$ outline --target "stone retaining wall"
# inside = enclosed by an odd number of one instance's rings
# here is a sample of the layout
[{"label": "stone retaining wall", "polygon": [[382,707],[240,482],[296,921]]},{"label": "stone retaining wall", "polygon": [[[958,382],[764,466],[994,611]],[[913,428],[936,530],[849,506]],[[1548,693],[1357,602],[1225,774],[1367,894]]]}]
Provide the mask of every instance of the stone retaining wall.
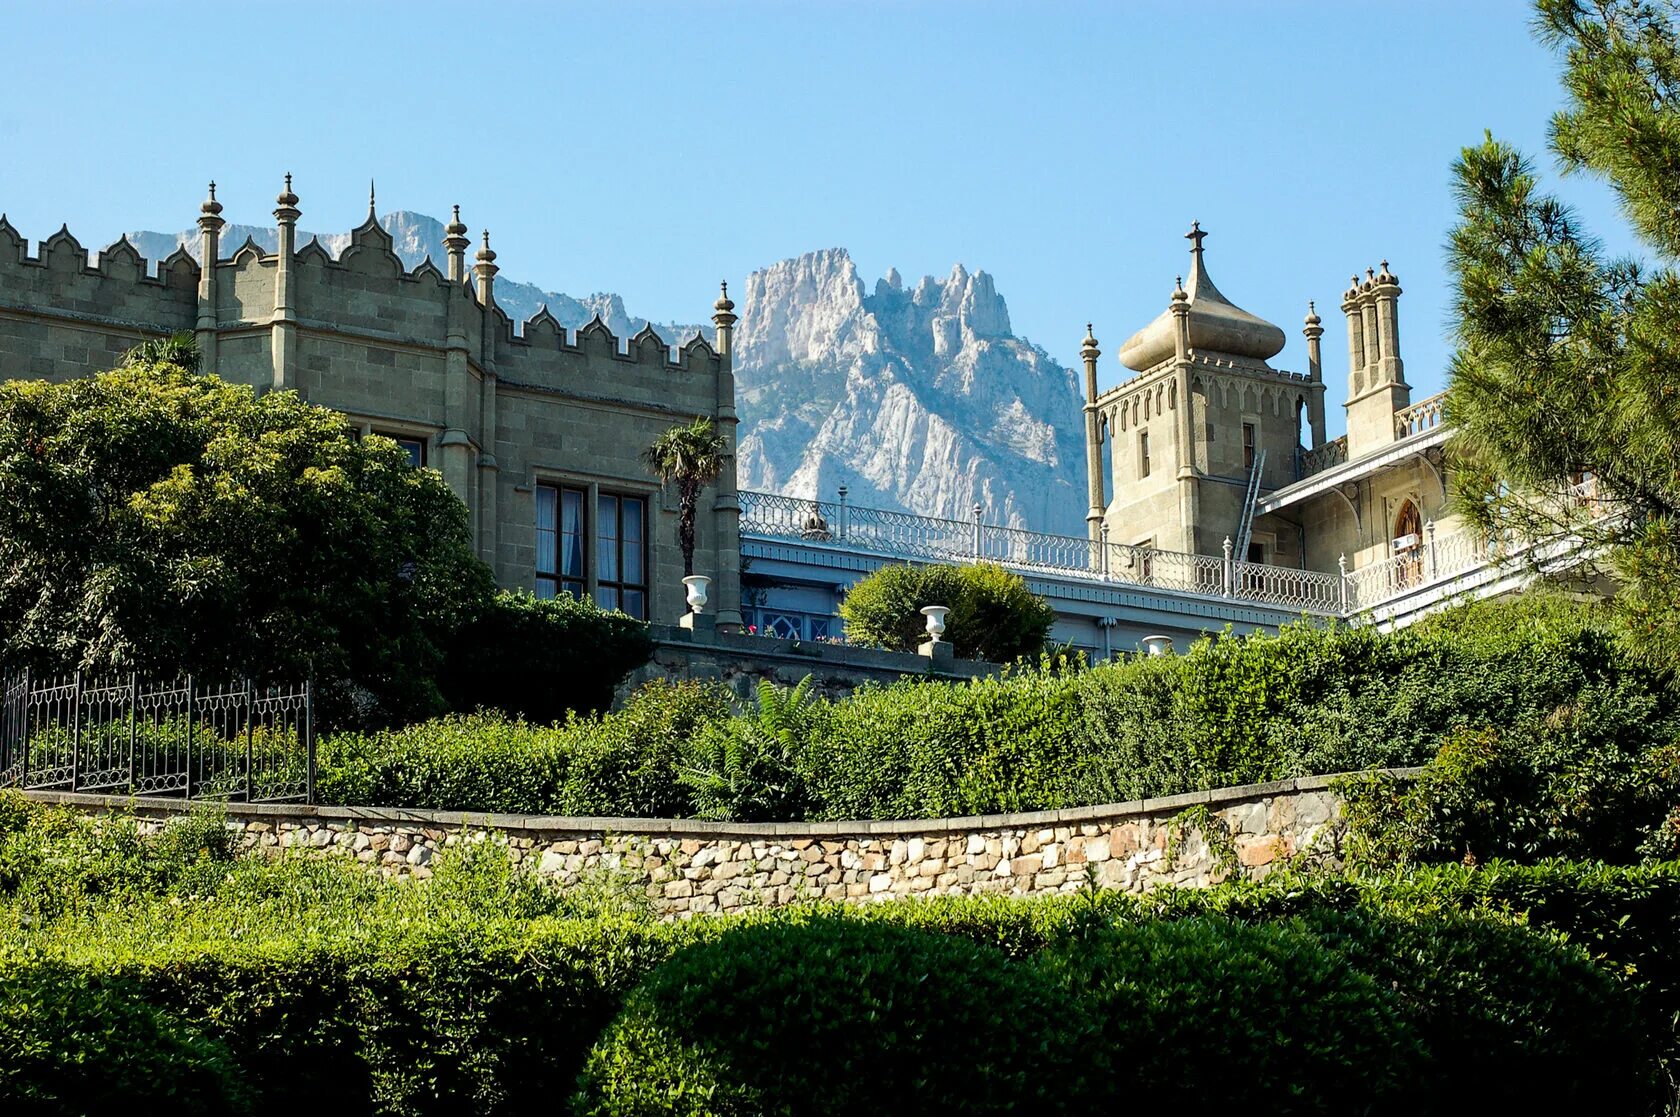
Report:
[{"label": "stone retaining wall", "polygon": [[[602,879],[643,890],[660,913],[674,917],[815,899],[862,901],[911,895],[1044,894],[1075,891],[1091,879],[1101,887],[1141,891],[1162,883],[1203,887],[1237,874],[1259,879],[1294,857],[1339,864],[1341,803],[1328,787],[1334,777],[1313,777],[1092,808],[937,820],[762,824],[636,819],[578,818],[337,807],[230,805],[226,818],[248,849],[351,857],[388,874],[427,878],[439,853],[462,841],[504,840],[515,859],[569,886]],[[89,811],[129,810],[153,828],[181,810],[180,802],[43,792],[31,797]]]}]

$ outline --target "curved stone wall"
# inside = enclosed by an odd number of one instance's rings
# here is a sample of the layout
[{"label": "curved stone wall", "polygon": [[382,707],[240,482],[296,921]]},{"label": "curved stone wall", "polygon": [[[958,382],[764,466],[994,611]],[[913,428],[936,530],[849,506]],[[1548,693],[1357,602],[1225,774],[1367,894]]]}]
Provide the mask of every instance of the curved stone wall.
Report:
[{"label": "curved stone wall", "polygon": [[[675,917],[818,899],[865,901],[905,896],[983,894],[1036,895],[1075,891],[1087,883],[1138,892],[1162,883],[1202,887],[1238,874],[1257,879],[1295,858],[1340,864],[1341,808],[1328,775],[1096,807],[951,819],[760,824],[648,819],[578,818],[370,808],[231,804],[226,817],[247,848],[267,852],[350,857],[386,873],[425,879],[442,850],[464,841],[506,841],[514,858],[569,886],[600,882],[642,890],[661,914]],[[87,811],[131,811],[147,826],[159,826],[183,807],[176,801],[40,792],[30,797]]]}]

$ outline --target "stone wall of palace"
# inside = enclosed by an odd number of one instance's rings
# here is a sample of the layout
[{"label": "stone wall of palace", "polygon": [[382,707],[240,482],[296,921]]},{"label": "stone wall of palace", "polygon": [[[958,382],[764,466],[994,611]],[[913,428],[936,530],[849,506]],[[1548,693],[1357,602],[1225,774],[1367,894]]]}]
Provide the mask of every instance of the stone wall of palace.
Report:
[{"label": "stone wall of palace", "polygon": [[[297,215],[295,201],[279,210],[281,252],[267,253],[249,241],[227,253],[207,237],[215,261],[206,269],[183,250],[152,267],[123,239],[95,259],[65,228],[29,251],[29,243],[0,217],[0,379],[77,377],[109,369],[140,339],[195,331],[207,370],[260,389],[295,389],[312,402],[341,411],[361,430],[421,441],[426,460],[470,506],[478,550],[505,587],[536,588],[536,488],[556,484],[583,490],[589,510],[607,493],[647,499],[649,619],[676,619],[685,612],[675,496],[664,493],[639,460],[639,452],[661,431],[699,415],[712,416],[729,443],[730,465],[702,495],[695,572],[713,577],[713,604],[720,623],[738,622],[739,515],[732,462],[736,422],[728,322],[722,322],[716,349],[698,336],[674,351],[650,329],[625,342],[598,320],[570,334],[546,310],[518,328],[494,302],[495,266],[487,245],[469,267],[464,236],[438,248],[450,274],[427,262],[409,271],[392,250],[391,236],[370,216],[336,260],[315,242],[288,249]],[[586,517],[587,587],[599,583],[594,513]],[[200,225],[220,223],[208,207]]]},{"label": "stone wall of palace", "polygon": [[[820,899],[859,902],[907,896],[1000,894],[1022,896],[1068,893],[1089,885],[1138,892],[1163,884],[1200,887],[1238,876],[1259,879],[1293,861],[1340,866],[1342,804],[1330,787],[1335,777],[1314,777],[1089,808],[936,820],[747,824],[673,820],[543,817],[366,808],[229,805],[226,818],[244,848],[274,855],[345,857],[392,876],[429,877],[438,856],[460,842],[504,841],[515,860],[564,885],[604,885],[638,891],[666,918]],[[129,810],[154,830],[183,807],[175,802],[34,791],[31,798],[92,812]]]}]

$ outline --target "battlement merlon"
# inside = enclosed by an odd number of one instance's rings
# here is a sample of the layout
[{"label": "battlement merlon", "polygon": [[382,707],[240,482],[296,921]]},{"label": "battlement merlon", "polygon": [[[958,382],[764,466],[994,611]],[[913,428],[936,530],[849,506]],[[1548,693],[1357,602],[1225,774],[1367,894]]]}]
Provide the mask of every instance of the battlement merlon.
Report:
[{"label": "battlement merlon", "polygon": [[[390,233],[372,217],[350,232],[350,242],[336,258],[315,237],[291,252],[283,269],[281,252],[268,250],[250,235],[229,252],[220,242],[221,204],[210,198],[202,212],[199,245],[182,245],[154,267],[125,236],[93,255],[65,226],[44,240],[31,256],[28,239],[0,214],[0,309],[80,319],[125,330],[135,339],[195,329],[217,333],[287,323],[303,330],[355,333],[382,341],[429,347],[447,337],[450,302],[460,302],[473,367],[479,376],[504,355],[529,368],[537,352],[613,358],[668,373],[717,375],[728,355],[704,340],[672,346],[651,329],[640,332],[623,348],[603,323],[590,323],[567,338],[565,329],[545,309],[526,323],[515,324],[493,301],[493,252],[466,282],[453,282],[429,257],[408,270],[396,254]],[[284,374],[278,357],[271,383],[280,387],[300,387],[299,373]],[[721,421],[735,421],[732,390],[712,408]],[[208,277],[199,260],[207,240],[215,244],[217,259]],[[300,213],[289,183],[277,216]],[[288,240],[294,220],[277,222],[280,240]],[[556,366],[544,380],[576,371]],[[70,373],[101,371],[91,366]]]}]

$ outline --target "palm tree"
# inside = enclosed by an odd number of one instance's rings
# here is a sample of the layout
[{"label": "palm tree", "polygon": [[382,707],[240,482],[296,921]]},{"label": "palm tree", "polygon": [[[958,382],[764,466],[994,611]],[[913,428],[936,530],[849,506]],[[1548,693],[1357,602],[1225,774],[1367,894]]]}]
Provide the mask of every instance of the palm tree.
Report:
[{"label": "palm tree", "polygon": [[146,339],[125,353],[122,364],[128,367],[145,364],[169,364],[190,372],[198,371],[200,356],[195,336],[191,331],[183,331],[166,337]]},{"label": "palm tree", "polygon": [[716,480],[724,467],[725,440],[710,417],[698,416],[689,424],[675,426],[663,432],[641,453],[642,461],[663,483],[676,485],[679,497],[678,541],[683,554],[685,576],[693,575],[693,560],[696,544],[696,512],[700,490],[704,485]]}]

